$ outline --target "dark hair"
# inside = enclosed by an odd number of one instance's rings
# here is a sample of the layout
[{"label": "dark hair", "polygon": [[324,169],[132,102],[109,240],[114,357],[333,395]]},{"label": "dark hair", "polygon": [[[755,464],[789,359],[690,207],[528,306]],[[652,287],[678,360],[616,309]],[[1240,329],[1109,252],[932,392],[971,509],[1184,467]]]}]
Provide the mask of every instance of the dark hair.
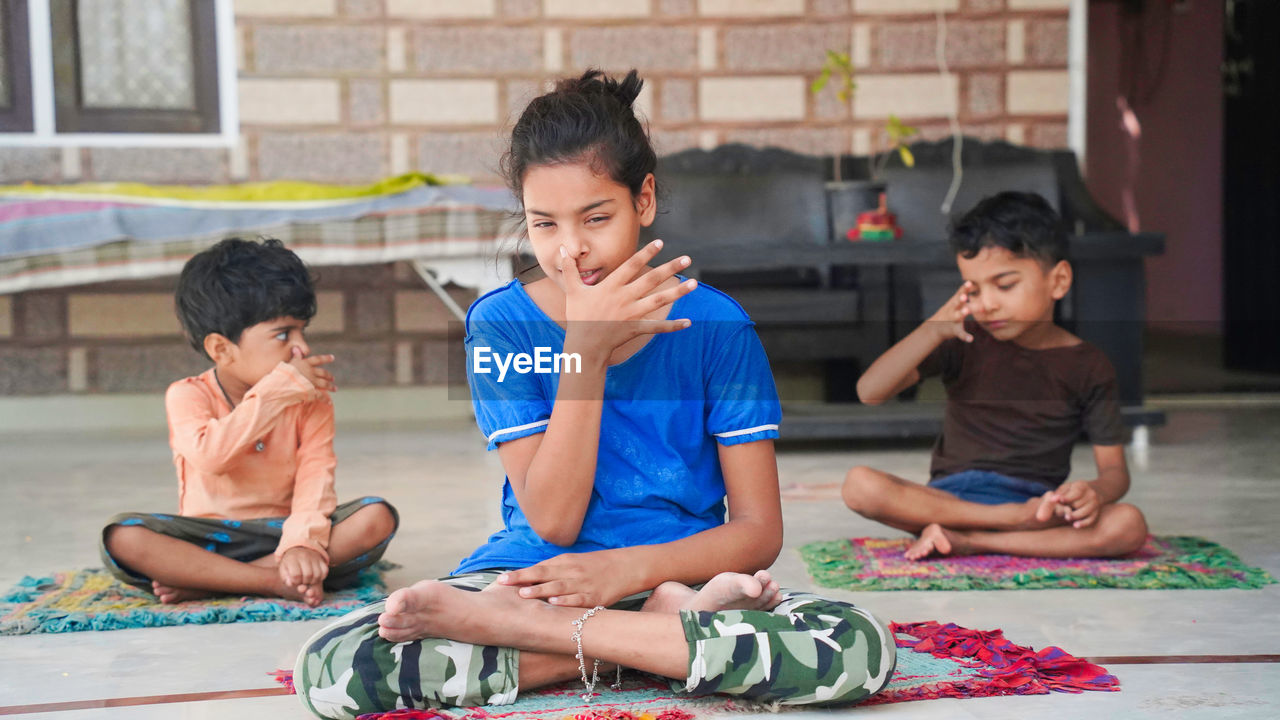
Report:
[{"label": "dark hair", "polygon": [[207,357],[203,343],[207,335],[217,332],[237,344],[245,328],[280,317],[290,317],[308,322],[316,313],[316,298],[311,275],[300,259],[277,239],[268,239],[258,242],[229,237],[192,257],[185,265],[180,275],[175,295],[175,309],[188,340],[196,350]]},{"label": "dark hair", "polygon": [[985,198],[951,225],[949,236],[950,247],[955,254],[968,258],[974,258],[982,248],[996,246],[1005,248],[1017,256],[1035,258],[1047,269],[1067,258],[1067,236],[1060,217],[1043,197],[1034,193],[1007,191]]},{"label": "dark hair", "polygon": [[523,202],[522,187],[525,174],[530,167],[580,161],[586,161],[598,172],[629,188],[633,196],[639,194],[644,178],[656,168],[656,154],[644,128],[631,108],[643,85],[636,70],[632,70],[620,81],[607,76],[600,69],[589,69],[580,77],[559,80],[553,91],[531,100],[512,130],[510,147],[501,160],[501,171],[518,201]]}]

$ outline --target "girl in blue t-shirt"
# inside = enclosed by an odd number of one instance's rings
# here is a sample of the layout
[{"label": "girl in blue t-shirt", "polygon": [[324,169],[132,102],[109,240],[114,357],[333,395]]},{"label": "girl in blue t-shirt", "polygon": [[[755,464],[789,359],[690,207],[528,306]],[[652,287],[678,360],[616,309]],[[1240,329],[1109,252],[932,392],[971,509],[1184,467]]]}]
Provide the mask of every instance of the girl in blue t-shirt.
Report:
[{"label": "girl in blue t-shirt", "polygon": [[578,677],[592,696],[600,664],[630,667],[670,678],[674,688],[696,694],[715,692],[793,704],[858,701],[886,686],[895,663],[894,639],[882,623],[853,605],[779,589],[766,570],[782,547],[782,523],[774,447],[781,412],[767,361],[749,318],[730,297],[677,274],[691,263],[687,256],[650,268],[662,241],[637,249],[640,229],[652,223],[657,207],[654,151],[631,107],[643,84],[634,70],[619,82],[593,70],[532,101],[514,128],[502,169],[523,207],[529,241],[543,276],[524,284],[517,280],[476,300],[467,316],[468,375],[479,426],[504,466],[503,527],[445,579],[420,582],[322,629],[301,649],[294,683],[305,705],[319,716],[337,718],[407,707],[512,703],[518,691]]}]

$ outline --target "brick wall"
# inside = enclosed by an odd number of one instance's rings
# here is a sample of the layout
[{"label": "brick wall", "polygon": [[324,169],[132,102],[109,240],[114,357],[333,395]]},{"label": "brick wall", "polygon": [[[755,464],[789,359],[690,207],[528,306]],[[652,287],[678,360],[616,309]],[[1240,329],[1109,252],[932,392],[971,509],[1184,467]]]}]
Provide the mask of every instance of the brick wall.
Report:
[{"label": "brick wall", "polygon": [[[727,142],[774,145],[811,153],[865,153],[878,147],[884,117],[891,112],[920,127],[929,139],[947,134],[947,112],[956,110],[966,133],[1041,147],[1061,147],[1067,142],[1067,0],[236,0],[236,13],[242,141],[234,149],[0,149],[0,181],[138,180],[152,182],[218,182],[288,178],[357,182],[414,169],[494,179],[504,127],[549,80],[595,64],[613,72],[638,67],[648,84],[640,100],[661,154]],[[814,98],[807,90],[828,48],[852,51],[860,84],[852,103],[841,104],[831,91]],[[950,79],[937,74],[935,11],[945,12]]]},{"label": "brick wall", "polygon": [[[616,72],[638,67],[647,84],[639,100],[660,154],[730,142],[778,146],[809,153],[866,153],[877,148],[886,114],[895,113],[933,139],[948,134],[947,113],[956,111],[965,133],[1046,148],[1067,144],[1067,0],[236,0],[241,142],[233,149],[0,148],[0,182],[119,180],[198,183],[295,178],[355,183],[416,169],[495,180],[504,127],[549,80],[594,65]],[[0,393],[152,391],[204,364],[178,341],[168,299],[173,280],[0,295]],[[443,309],[400,265],[325,270],[317,339],[343,355],[343,384],[442,383]],[[860,85],[851,103],[840,103],[830,91],[815,97],[807,91],[827,49],[851,50]],[[946,14],[948,78],[938,75],[935,52],[937,10]]]},{"label": "brick wall", "polygon": [[[172,380],[204,371],[211,364],[191,348],[182,337],[172,306],[175,277],[141,281],[126,281],[0,296],[0,395],[34,395],[64,393],[162,392]],[[447,347],[451,333],[456,339],[461,329],[443,305],[405,263],[318,268],[318,311],[307,332],[313,350],[338,356],[332,368],[340,388],[420,384],[444,385],[448,376]],[[452,289],[451,296],[464,308],[476,297],[474,291]]]}]

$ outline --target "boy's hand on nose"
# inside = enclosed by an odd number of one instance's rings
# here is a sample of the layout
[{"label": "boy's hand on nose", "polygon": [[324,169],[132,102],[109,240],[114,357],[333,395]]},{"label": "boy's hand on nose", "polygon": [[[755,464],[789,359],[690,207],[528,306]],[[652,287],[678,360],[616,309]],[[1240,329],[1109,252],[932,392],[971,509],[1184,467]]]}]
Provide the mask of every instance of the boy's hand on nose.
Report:
[{"label": "boy's hand on nose", "polygon": [[973,309],[969,301],[970,294],[977,288],[972,281],[965,281],[957,292],[943,304],[930,320],[931,326],[937,329],[941,341],[954,337],[966,342],[973,342],[973,337],[965,328],[965,319],[973,313]]},{"label": "boy's hand on nose", "polygon": [[304,356],[301,349],[295,346],[292,350],[292,359],[289,363],[301,373],[320,391],[333,392],[337,390],[333,375],[321,366],[334,362],[334,356],[330,354],[326,355],[318,355]]}]

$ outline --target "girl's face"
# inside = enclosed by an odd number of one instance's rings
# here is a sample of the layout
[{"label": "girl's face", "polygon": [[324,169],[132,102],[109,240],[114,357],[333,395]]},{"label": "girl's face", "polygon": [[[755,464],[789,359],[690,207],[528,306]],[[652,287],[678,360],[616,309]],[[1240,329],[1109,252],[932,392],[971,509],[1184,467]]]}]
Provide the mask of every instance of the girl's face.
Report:
[{"label": "girl's face", "polygon": [[640,229],[653,223],[656,204],[653,174],[646,176],[639,194],[633,197],[629,189],[606,175],[597,174],[587,162],[534,166],[526,172],[523,181],[523,202],[530,241],[540,267],[563,292],[565,285],[561,270],[562,260],[561,247],[575,259],[583,284],[597,285],[637,251]]}]

